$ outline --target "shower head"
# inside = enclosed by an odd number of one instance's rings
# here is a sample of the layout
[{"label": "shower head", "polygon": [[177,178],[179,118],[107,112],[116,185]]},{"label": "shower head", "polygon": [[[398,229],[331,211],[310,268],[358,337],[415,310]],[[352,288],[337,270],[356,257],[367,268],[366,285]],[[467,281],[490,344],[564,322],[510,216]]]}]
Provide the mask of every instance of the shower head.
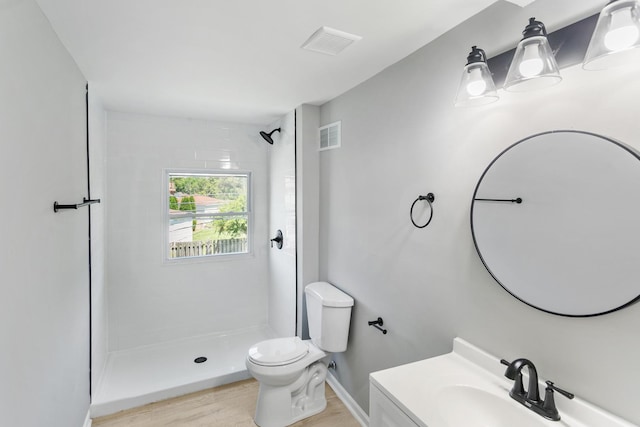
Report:
[{"label": "shower head", "polygon": [[277,128],[268,133],[263,131],[260,131],[260,134],[268,143],[273,145],[274,142],[271,136],[275,131],[280,132],[281,130],[281,128]]}]

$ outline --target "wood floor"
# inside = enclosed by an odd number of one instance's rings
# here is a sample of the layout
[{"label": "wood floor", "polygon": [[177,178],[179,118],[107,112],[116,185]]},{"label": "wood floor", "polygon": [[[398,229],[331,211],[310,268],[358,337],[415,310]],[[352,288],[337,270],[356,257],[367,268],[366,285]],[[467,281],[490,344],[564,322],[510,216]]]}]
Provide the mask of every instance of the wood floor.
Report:
[{"label": "wood floor", "polygon": [[[253,418],[258,390],[258,382],[252,378],[243,381],[194,393],[184,396],[160,402],[150,404],[93,420],[92,427],[201,427],[217,426],[226,427],[255,427]],[[303,420],[292,425],[298,427],[361,427],[329,386],[327,384],[326,389],[327,406],[326,410],[319,414]]]}]

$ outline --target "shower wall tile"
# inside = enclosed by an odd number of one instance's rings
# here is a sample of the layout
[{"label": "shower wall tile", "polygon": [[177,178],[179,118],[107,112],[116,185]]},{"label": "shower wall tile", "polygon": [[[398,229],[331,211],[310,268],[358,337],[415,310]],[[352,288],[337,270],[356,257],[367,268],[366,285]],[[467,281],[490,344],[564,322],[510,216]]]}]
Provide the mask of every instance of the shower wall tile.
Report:
[{"label": "shower wall tile", "polygon": [[295,166],[295,135],[296,129],[295,116],[292,111],[277,122],[272,124],[268,129],[281,128],[281,132],[274,135],[274,145],[269,146],[269,183],[270,203],[269,207],[270,227],[270,237],[275,236],[278,229],[282,231],[284,239],[282,250],[274,248],[270,249],[269,264],[270,279],[269,286],[269,325],[280,336],[291,336],[295,334],[296,316],[296,219],[295,203],[296,191]]},{"label": "shower wall tile", "polygon": [[[249,124],[229,124],[205,121],[109,112],[107,118],[107,161],[108,221],[107,266],[109,308],[109,345],[111,351],[131,348],[193,336],[267,324],[268,232],[267,146],[258,135],[260,127]],[[163,209],[165,190],[163,182],[165,169],[221,170],[226,168],[252,171],[254,220],[253,249],[252,254],[226,259],[210,259],[169,264],[163,261],[164,217]]]}]

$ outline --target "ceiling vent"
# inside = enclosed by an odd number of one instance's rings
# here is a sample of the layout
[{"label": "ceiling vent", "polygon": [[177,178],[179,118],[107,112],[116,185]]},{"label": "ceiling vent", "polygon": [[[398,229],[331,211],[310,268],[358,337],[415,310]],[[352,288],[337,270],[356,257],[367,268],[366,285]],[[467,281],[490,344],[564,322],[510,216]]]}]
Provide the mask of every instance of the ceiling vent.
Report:
[{"label": "ceiling vent", "polygon": [[324,26],[323,26],[314,33],[309,38],[301,47],[304,49],[326,54],[331,55],[336,55],[341,52],[347,47],[355,41],[359,41],[362,37]]}]

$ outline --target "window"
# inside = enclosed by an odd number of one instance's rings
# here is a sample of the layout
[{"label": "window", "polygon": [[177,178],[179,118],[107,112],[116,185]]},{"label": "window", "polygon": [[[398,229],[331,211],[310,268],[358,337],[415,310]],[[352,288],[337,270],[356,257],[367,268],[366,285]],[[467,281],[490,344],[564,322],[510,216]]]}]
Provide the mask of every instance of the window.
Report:
[{"label": "window", "polygon": [[168,192],[166,208],[167,228],[166,258],[173,260],[183,258],[205,257],[219,255],[248,253],[248,238],[251,234],[250,193],[250,173],[222,172],[187,172],[167,171],[166,182]]}]

